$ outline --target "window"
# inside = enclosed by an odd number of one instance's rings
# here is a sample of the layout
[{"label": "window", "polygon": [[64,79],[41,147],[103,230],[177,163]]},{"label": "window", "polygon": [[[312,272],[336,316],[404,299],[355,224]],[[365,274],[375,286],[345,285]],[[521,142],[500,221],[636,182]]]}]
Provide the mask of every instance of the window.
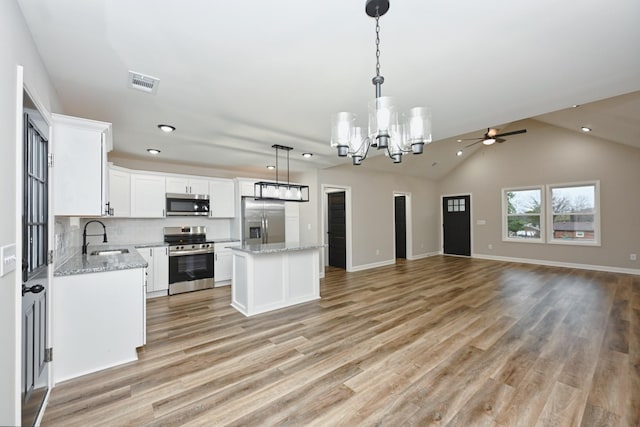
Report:
[{"label": "window", "polygon": [[503,241],[533,242],[540,243],[544,242],[544,233],[542,217],[542,211],[544,204],[542,187],[531,187],[527,188],[503,189]]},{"label": "window", "polygon": [[548,198],[551,202],[549,208],[549,230],[548,243],[600,245],[599,216],[599,182],[586,183],[553,185],[548,185]]},{"label": "window", "polygon": [[23,229],[23,258],[26,264],[26,268],[23,272],[23,281],[27,281],[32,274],[47,264],[48,238],[48,160],[47,141],[40,133],[32,120],[25,113],[24,118],[25,127],[24,152],[24,206]]}]

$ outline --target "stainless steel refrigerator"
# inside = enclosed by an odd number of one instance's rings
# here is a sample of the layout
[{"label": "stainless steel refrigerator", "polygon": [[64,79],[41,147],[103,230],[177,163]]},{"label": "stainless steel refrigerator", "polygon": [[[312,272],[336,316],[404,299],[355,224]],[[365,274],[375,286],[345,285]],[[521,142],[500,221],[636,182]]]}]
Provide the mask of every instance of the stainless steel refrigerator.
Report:
[{"label": "stainless steel refrigerator", "polygon": [[257,200],[247,197],[242,197],[242,239],[244,243],[254,244],[277,243],[285,242],[285,212],[284,201],[273,200]]}]

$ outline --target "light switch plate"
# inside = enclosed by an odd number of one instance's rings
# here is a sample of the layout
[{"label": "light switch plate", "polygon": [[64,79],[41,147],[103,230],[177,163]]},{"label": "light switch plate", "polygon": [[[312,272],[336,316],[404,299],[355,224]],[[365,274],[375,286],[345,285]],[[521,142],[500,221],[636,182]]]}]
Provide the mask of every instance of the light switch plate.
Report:
[{"label": "light switch plate", "polygon": [[9,273],[16,269],[16,244],[10,244],[0,248],[0,277],[4,276]]}]

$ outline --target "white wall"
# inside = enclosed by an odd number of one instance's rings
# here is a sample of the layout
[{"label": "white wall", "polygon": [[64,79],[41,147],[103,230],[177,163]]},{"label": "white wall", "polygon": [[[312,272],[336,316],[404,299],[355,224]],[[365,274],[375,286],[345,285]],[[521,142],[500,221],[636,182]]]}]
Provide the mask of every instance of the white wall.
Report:
[{"label": "white wall", "polygon": [[[637,186],[640,181],[640,149],[596,138],[583,133],[563,129],[533,120],[527,120],[512,125],[512,129],[527,128],[527,134],[512,137],[505,143],[481,148],[439,183],[439,193],[444,194],[472,193],[472,227],[473,254],[479,256],[516,258],[535,261],[608,267],[614,269],[640,269],[639,261],[629,261],[629,253],[640,253],[640,226],[637,213],[640,209]],[[578,182],[600,180],[601,246],[596,247],[510,242],[502,242],[501,223],[501,189],[512,187]],[[475,225],[478,219],[486,220],[486,225]],[[494,247],[488,250],[489,243]]]},{"label": "white wall", "polygon": [[[0,5],[0,91],[0,181],[0,201],[0,246],[17,242],[16,216],[19,212],[16,190],[18,182],[16,176],[16,139],[21,131],[16,124],[16,93],[17,65],[24,66],[24,80],[32,96],[38,99],[48,111],[60,111],[57,97],[35,47],[18,6],[14,0],[1,0]],[[10,273],[0,279],[0,366],[0,425],[16,425],[20,423],[19,405],[20,397],[20,380],[18,353],[20,308],[21,296],[16,281],[16,273]]]}]

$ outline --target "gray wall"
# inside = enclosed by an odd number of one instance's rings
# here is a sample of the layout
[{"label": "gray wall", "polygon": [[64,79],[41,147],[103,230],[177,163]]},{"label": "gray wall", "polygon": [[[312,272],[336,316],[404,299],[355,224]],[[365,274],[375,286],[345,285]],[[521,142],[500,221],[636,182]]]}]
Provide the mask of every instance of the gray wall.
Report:
[{"label": "gray wall", "polygon": [[[338,185],[350,187],[352,196],[352,265],[354,269],[380,263],[391,262],[395,259],[394,248],[394,192],[410,193],[412,202],[411,208],[412,224],[412,254],[415,258],[439,251],[438,221],[439,217],[437,187],[435,183],[414,177],[380,173],[372,173],[351,165],[346,165],[318,171],[318,193],[322,185]],[[324,221],[326,213],[322,212],[322,203],[319,199],[317,209],[318,221]],[[318,232],[318,242],[324,238]],[[325,197],[322,193],[317,197]],[[379,256],[375,251],[379,249]]]},{"label": "gray wall", "polygon": [[[24,80],[32,95],[40,101],[49,112],[54,111],[60,112],[57,98],[27,28],[20,10],[15,0],[2,0],[0,4],[0,89],[0,180],[0,201],[0,246],[17,243],[16,216],[20,214],[17,201],[16,154],[16,136],[22,131],[16,127],[16,93],[17,65],[24,66]],[[19,347],[20,295],[15,272],[0,278],[0,349],[0,425],[16,425],[20,423],[19,411],[20,383],[19,361],[16,356]]]},{"label": "gray wall", "polygon": [[[640,203],[637,186],[640,182],[640,149],[607,141],[584,134],[559,128],[532,120],[526,120],[509,127],[514,129],[527,128],[529,133],[512,137],[505,143],[481,148],[439,183],[438,190],[440,194],[453,194],[470,193],[472,197],[472,253],[479,256],[509,257],[563,263],[582,264],[627,269],[639,269],[640,264],[629,260],[629,253],[640,253],[640,225],[638,214]],[[510,242],[502,242],[501,223],[501,189],[510,187],[577,182],[590,180],[600,180],[601,247],[590,247]],[[477,220],[486,220],[486,225],[476,225]],[[493,245],[493,250],[488,249],[489,244]]]}]

